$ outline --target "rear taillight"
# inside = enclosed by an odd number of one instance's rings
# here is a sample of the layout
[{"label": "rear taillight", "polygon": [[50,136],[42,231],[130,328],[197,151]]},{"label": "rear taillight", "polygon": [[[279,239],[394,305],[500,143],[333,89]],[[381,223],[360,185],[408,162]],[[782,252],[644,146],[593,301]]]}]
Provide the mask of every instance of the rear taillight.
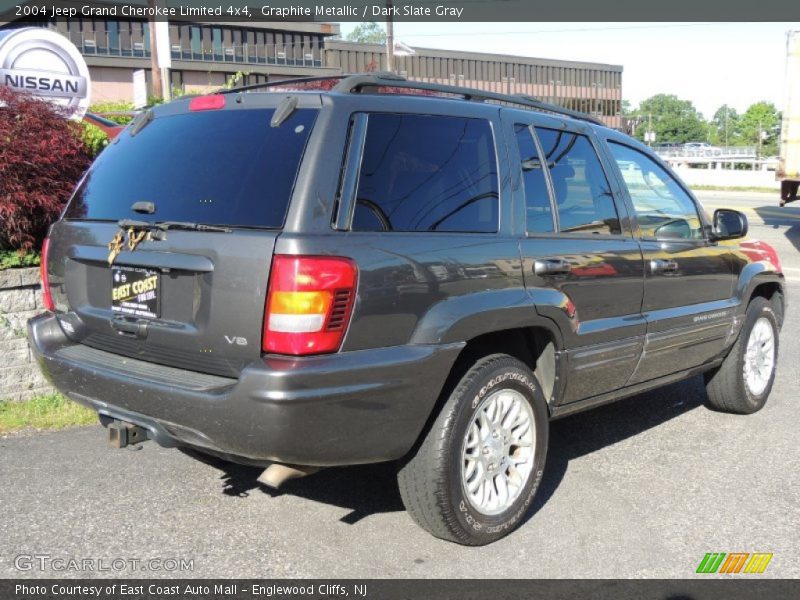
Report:
[{"label": "rear taillight", "polygon": [[273,262],[265,311],[262,344],[263,352],[293,355],[304,355],[334,352],[339,349],[349,322],[356,291],[357,271],[355,264],[349,259],[337,257],[319,257],[276,255]]},{"label": "rear taillight", "polygon": [[224,108],[226,104],[225,96],[218,94],[212,94],[214,95],[199,96],[192,99],[189,104],[189,111],[195,111],[218,110]]},{"label": "rear taillight", "polygon": [[40,264],[40,276],[42,284],[43,299],[43,303],[46,310],[51,311],[55,311],[55,305],[53,301],[49,282],[48,271],[49,238],[46,238],[43,243]]}]

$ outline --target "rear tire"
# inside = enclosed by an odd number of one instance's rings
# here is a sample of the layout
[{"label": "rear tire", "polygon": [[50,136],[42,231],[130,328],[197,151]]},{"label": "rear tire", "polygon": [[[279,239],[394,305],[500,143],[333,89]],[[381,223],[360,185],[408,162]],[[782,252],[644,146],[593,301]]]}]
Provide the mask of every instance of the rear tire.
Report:
[{"label": "rear tire", "polygon": [[494,354],[479,360],[464,376],[446,401],[431,428],[397,474],[402,499],[409,514],[421,527],[437,537],[465,545],[482,545],[498,540],[516,528],[528,510],[542,477],[546,457],[549,417],[546,403],[538,383],[530,369],[522,362],[508,355]]},{"label": "rear tire", "polygon": [[742,327],[737,340],[722,364],[716,369],[705,374],[705,378],[708,400],[711,407],[721,411],[738,414],[752,414],[764,407],[774,382],[778,356],[778,340],[779,322],[770,302],[761,297],[756,297],[749,304]]}]

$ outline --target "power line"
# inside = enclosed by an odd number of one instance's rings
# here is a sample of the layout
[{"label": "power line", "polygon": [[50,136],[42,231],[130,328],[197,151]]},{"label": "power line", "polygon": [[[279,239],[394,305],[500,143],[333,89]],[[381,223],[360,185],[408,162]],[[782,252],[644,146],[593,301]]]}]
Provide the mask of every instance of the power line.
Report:
[{"label": "power line", "polygon": [[705,22],[703,23],[688,23],[662,24],[630,26],[606,27],[570,28],[566,29],[548,29],[517,31],[484,31],[433,33],[403,34],[403,38],[424,37],[477,36],[510,35],[523,35],[557,33],[588,32],[596,32],[630,30],[662,29],[671,28],[685,28],[706,26],[713,25],[737,25],[740,23],[726,22]]}]

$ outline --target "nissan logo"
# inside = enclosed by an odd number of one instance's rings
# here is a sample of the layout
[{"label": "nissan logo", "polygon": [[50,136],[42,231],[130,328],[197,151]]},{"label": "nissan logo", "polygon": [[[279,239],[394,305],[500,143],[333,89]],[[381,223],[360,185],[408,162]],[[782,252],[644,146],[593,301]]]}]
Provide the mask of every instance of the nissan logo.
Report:
[{"label": "nissan logo", "polygon": [[87,65],[76,47],[66,38],[56,32],[40,28],[23,28],[21,29],[0,31],[0,85],[5,85],[17,90],[27,92],[60,105],[70,112],[73,119],[80,120],[87,110],[90,98],[89,87],[90,78]]}]

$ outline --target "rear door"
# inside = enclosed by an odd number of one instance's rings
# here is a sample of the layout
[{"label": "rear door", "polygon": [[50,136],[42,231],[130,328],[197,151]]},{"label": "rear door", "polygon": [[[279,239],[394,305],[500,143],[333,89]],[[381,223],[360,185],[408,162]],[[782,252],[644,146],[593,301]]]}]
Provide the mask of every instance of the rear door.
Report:
[{"label": "rear door", "polygon": [[621,141],[609,140],[608,148],[616,164],[635,218],[636,227],[645,261],[645,289],[643,311],[648,323],[644,357],[630,383],[636,383],[696,366],[714,358],[719,354],[730,331],[734,314],[732,298],[735,281],[731,248],[710,241],[701,211],[693,198],[672,174],[644,151]]},{"label": "rear door", "polygon": [[641,252],[629,229],[624,207],[617,201],[590,128],[579,125],[560,124],[557,128],[536,116],[509,112],[507,116],[514,115],[512,126],[515,143],[510,156],[517,156],[521,171],[520,194],[526,207],[526,233],[521,246],[525,282],[539,312],[557,322],[565,338],[569,377],[562,395],[562,402],[568,403],[603,393],[623,386],[633,372],[640,356],[645,326],[640,313],[643,291],[643,269]]},{"label": "rear door", "polygon": [[[64,331],[71,339],[102,350],[187,369],[235,377],[243,366],[259,357],[266,290],[275,240],[282,228],[304,150],[318,112],[319,97],[307,99],[277,128],[270,125],[275,102],[252,94],[241,104],[226,96],[228,106],[193,112],[188,101],[173,103],[155,111],[154,118],[139,128],[130,126],[100,156],[74,194],[64,214],[51,232],[51,277]],[[223,231],[169,229],[148,240],[146,227],[119,227],[120,219],[151,223],[177,222],[198,224]],[[120,254],[111,257],[109,244],[121,241]]]}]

